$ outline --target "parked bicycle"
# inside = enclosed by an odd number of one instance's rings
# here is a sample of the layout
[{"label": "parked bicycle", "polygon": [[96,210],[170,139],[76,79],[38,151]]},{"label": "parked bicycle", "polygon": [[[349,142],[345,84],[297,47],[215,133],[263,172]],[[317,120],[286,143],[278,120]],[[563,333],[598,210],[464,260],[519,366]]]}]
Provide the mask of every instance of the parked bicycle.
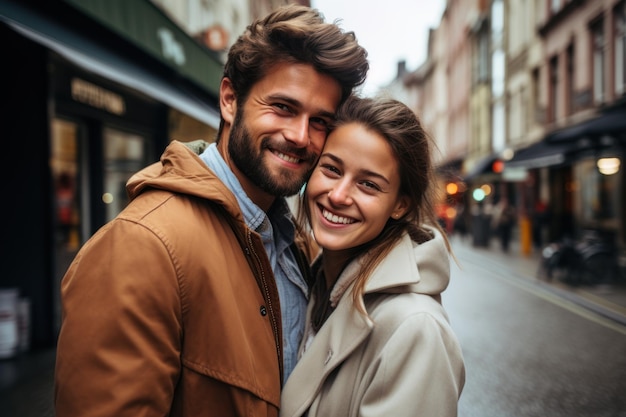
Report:
[{"label": "parked bicycle", "polygon": [[594,230],[585,230],[578,241],[566,236],[560,241],[551,243],[543,249],[539,273],[540,277],[544,276],[548,280],[556,279],[575,286],[606,284],[615,283],[622,278],[619,262],[619,254],[613,236]]}]

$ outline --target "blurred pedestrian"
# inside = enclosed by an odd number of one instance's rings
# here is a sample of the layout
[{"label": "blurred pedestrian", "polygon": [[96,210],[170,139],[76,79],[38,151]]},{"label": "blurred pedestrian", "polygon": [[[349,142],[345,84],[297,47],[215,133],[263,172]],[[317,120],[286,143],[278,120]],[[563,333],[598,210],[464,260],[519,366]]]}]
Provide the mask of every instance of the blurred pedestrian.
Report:
[{"label": "blurred pedestrian", "polygon": [[455,216],[453,225],[453,229],[454,233],[460,234],[461,239],[464,239],[468,231],[466,219],[465,204],[458,204]]},{"label": "blurred pedestrian", "polygon": [[252,23],[230,49],[218,95],[221,115],[217,142],[207,147],[199,157],[181,142],[171,142],[158,163],[134,175],[126,186],[132,201],[116,218],[98,231],[82,248],[62,280],[63,320],[58,342],[55,387],[56,416],[62,417],[79,416],[278,416],[280,386],[292,370],[303,329],[309,269],[304,250],[295,249],[296,231],[285,198],[299,191],[317,161],[338,105],[363,83],[368,69],[367,53],[357,42],[354,34],[326,21],[316,10],[295,5],[283,7]]},{"label": "blurred pedestrian", "polygon": [[513,228],[516,221],[516,214],[515,209],[509,202],[508,197],[502,197],[495,207],[494,206],[492,221],[492,226],[496,233],[500,241],[500,245],[503,252],[508,252]]},{"label": "blurred pedestrian", "polygon": [[549,212],[547,204],[542,200],[537,200],[533,208],[532,215],[532,233],[533,245],[537,250],[541,250],[543,246],[544,242],[544,233],[545,228],[549,223]]},{"label": "blurred pedestrian", "polygon": [[339,110],[336,128],[330,133],[318,164],[306,186],[302,207],[317,242],[324,250],[312,266],[315,276],[301,358],[284,387],[281,403],[281,417],[374,416],[407,416],[452,417],[457,415],[457,405],[465,380],[464,363],[459,343],[449,323],[441,298],[450,278],[450,245],[437,219],[429,139],[414,113],[399,101],[385,99],[361,99],[353,97]]},{"label": "blurred pedestrian", "polygon": [[56,210],[57,214],[56,218],[60,233],[59,240],[63,245],[68,246],[75,216],[75,209],[74,205],[75,201],[75,182],[73,176],[68,172],[61,172],[57,177],[55,183]]}]

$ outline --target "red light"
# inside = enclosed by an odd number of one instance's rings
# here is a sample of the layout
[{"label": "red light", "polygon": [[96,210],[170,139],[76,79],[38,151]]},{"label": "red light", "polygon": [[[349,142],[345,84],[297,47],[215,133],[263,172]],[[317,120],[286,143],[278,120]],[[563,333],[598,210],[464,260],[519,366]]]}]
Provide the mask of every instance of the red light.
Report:
[{"label": "red light", "polygon": [[492,167],[492,171],[495,173],[501,173],[503,170],[504,166],[504,162],[500,160],[497,160],[493,162]]}]

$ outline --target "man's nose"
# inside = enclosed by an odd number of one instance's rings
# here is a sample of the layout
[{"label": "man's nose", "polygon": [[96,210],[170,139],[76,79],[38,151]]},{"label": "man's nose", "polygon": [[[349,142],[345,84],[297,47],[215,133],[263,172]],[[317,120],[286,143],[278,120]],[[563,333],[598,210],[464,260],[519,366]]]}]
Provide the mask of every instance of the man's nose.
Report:
[{"label": "man's nose", "polygon": [[303,148],[308,146],[310,142],[309,131],[309,118],[304,115],[300,117],[296,117],[292,119],[285,133],[285,139],[300,148]]}]

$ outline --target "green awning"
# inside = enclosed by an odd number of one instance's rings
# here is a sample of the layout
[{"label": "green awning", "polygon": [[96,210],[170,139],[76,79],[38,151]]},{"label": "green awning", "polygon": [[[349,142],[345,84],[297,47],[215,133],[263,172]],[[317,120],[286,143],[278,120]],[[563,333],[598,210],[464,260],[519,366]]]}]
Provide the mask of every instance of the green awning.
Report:
[{"label": "green awning", "polygon": [[147,0],[64,0],[74,7],[88,14],[91,18],[100,22],[180,73],[205,88],[213,95],[218,96],[223,69],[223,64],[213,52],[198,43],[172,21],[157,6]]},{"label": "green awning", "polygon": [[7,2],[0,2],[0,23],[6,24],[14,30],[26,37],[54,51],[72,63],[88,71],[126,86],[166,104],[216,129],[219,125],[219,111],[216,105],[201,98],[190,89],[184,87],[170,78],[160,76],[141,65],[122,56],[114,51],[88,39],[80,34],[49,19],[40,13],[36,13],[17,3]]}]

